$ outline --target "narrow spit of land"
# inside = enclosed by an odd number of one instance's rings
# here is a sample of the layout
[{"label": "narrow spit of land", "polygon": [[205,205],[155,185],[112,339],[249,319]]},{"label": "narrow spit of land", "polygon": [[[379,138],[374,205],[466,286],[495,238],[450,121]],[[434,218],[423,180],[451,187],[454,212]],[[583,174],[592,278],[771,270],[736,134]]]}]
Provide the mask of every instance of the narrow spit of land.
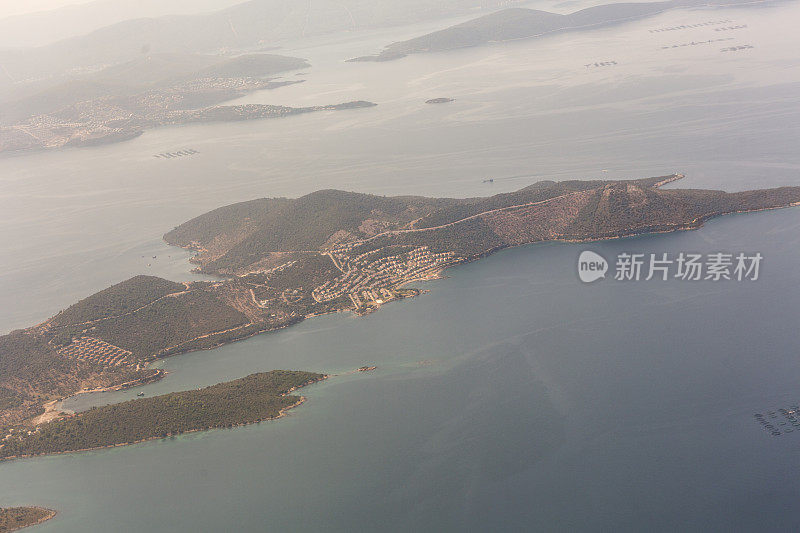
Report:
[{"label": "narrow spit of land", "polygon": [[173,393],[95,408],[80,414],[41,425],[36,430],[15,435],[5,440],[0,450],[0,460],[20,457],[80,451],[123,445],[213,428],[232,427],[280,418],[289,409],[303,403],[304,397],[289,394],[302,387],[326,378],[323,374],[305,372],[276,370],[270,372],[253,374],[243,378],[196,390]]},{"label": "narrow spit of land", "polygon": [[0,508],[0,533],[7,533],[31,526],[39,524],[54,517],[57,511],[35,506]]}]

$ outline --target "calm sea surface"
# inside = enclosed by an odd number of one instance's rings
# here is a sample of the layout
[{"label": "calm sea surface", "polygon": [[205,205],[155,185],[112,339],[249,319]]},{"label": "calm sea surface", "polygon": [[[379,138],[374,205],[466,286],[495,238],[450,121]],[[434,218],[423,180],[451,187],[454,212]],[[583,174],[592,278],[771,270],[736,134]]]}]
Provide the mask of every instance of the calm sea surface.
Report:
[{"label": "calm sea surface", "polygon": [[[40,531],[373,530],[453,531],[474,530],[794,530],[800,527],[800,430],[773,438],[752,416],[800,403],[800,208],[718,218],[698,231],[605,242],[587,246],[611,259],[619,252],[761,252],[765,259],[757,282],[579,282],[574,269],[583,245],[547,244],[513,249],[448,271],[448,278],[423,285],[431,292],[360,319],[341,313],[223,347],[161,361],[170,372],[165,380],[133,391],[80,397],[67,402],[72,409],[203,386],[274,368],[343,373],[366,364],[378,365],[376,372],[337,376],[303,391],[309,401],[282,420],[231,430],[217,430],[117,449],[0,463],[0,505],[37,504],[60,510]],[[317,43],[283,51],[312,59],[303,84],[245,97],[250,102],[310,105],[365,98],[379,107],[248,123],[154,130],[131,142],[97,148],[0,158],[0,330],[7,331],[43,320],[77,299],[139,272],[189,280],[187,253],[161,244],[159,236],[184,220],[220,205],[261,196],[295,196],[328,186],[374,193],[467,196],[514,190],[542,178],[634,177],[686,172],[685,186],[735,190],[800,183],[800,69],[797,3],[778,8],[671,13],[615,29],[374,64],[341,63],[342,59],[371,52],[390,41],[417,34],[421,27]],[[650,34],[649,29],[724,19],[748,28],[718,32],[710,27]],[[196,156],[161,161],[153,153],[195,147]],[[425,98],[456,97],[451,105],[425,106]],[[737,43],[755,46],[739,52],[720,51]],[[595,62],[617,61],[614,67],[585,67]],[[661,48],[724,38],[730,41]]]}]

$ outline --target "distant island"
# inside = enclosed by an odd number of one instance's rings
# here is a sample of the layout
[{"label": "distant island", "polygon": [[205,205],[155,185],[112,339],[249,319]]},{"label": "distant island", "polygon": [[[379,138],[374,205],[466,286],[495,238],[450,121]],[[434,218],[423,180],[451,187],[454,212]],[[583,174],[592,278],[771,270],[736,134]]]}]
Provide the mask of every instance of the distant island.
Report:
[{"label": "distant island", "polygon": [[324,110],[336,110],[375,106],[372,102],[355,101],[331,105],[296,108],[283,106],[254,104],[238,105],[218,105],[257,90],[273,89],[304,81],[275,81],[270,75],[309,66],[304,59],[267,54],[250,54],[233,57],[206,56],[194,54],[153,54],[124,64],[116,65],[57,84],[40,87],[35,83],[25,84],[0,100],[0,153],[72,146],[90,146],[118,142],[138,137],[147,129],[162,126],[206,122],[235,121],[273,118]]},{"label": "distant island", "polygon": [[[618,3],[589,7],[566,15],[527,8],[508,8],[440,30],[407,40],[393,43],[387,46],[377,55],[356,57],[347,61],[388,61],[398,59],[411,54],[437,52],[484,45],[489,43],[534,38],[561,32],[579,31],[620,24],[649,17],[671,9],[709,5],[693,0],[669,0],[660,2]],[[746,0],[722,0],[715,7],[733,6],[746,3]]]},{"label": "distant island", "polygon": [[7,533],[31,526],[39,524],[52,518],[56,515],[56,511],[39,507],[14,507],[10,508],[0,508],[0,533]]},{"label": "distant island", "polygon": [[196,390],[173,393],[95,408],[80,414],[50,422],[31,432],[17,432],[6,438],[0,448],[0,460],[19,457],[88,450],[129,444],[207,429],[238,426],[277,418],[303,401],[303,397],[287,395],[292,391],[325,378],[321,373],[277,371],[253,374],[246,377]]},{"label": "distant island", "polygon": [[437,104],[446,103],[454,101],[454,98],[440,97],[439,98],[435,98],[427,100],[426,100],[425,104]]},{"label": "distant island", "polygon": [[178,283],[151,276],[136,276],[83,299],[39,325],[0,336],[0,439],[38,431],[54,418],[53,402],[82,390],[122,388],[161,378],[163,371],[149,367],[149,363],[163,357],[199,349],[207,349],[264,332],[287,327],[314,316],[341,311],[368,314],[390,302],[419,294],[413,283],[438,278],[448,267],[478,259],[503,248],[547,241],[580,242],[699,228],[709,218],[727,214],[785,207],[800,204],[800,186],[729,193],[711,190],[661,188],[683,176],[679,174],[636,180],[542,181],[514,192],[474,198],[387,197],[334,190],[320,190],[297,199],[263,198],[221,207],[178,226],[164,236],[167,243],[195,251],[193,261],[201,272],[222,277],[215,281]]},{"label": "distant island", "polygon": [[[16,44],[0,47],[0,93],[6,83],[30,79],[41,79],[66,73],[95,71],[98,67],[119,64],[139,57],[144,53],[161,53],[191,51],[209,54],[245,50],[265,51],[277,49],[280,43],[321,35],[409,25],[420,22],[486,12],[501,8],[519,0],[405,0],[401,2],[367,2],[363,0],[317,0],[313,1],[315,16],[309,16],[308,8],[291,1],[249,0],[214,12],[157,16],[123,15],[149,9],[144,6],[138,9],[132,5],[142,2],[124,2],[115,10],[93,2],[66,6],[60,10],[0,19],[0,39],[14,42],[13,35],[22,36],[24,42],[38,42],[43,37],[72,37],[40,46],[18,48]],[[163,12],[169,11],[166,5],[157,10]]]}]

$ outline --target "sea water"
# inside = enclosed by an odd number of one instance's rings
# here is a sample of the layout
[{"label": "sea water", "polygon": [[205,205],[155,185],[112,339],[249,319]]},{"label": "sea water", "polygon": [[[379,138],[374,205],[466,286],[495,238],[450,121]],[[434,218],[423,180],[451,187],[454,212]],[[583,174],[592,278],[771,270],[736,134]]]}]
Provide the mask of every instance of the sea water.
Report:
[{"label": "sea water", "polygon": [[[216,430],[107,450],[0,463],[0,504],[37,504],[60,511],[41,531],[244,530],[620,530],[797,529],[799,431],[772,437],[753,417],[799,402],[800,210],[789,209],[720,218],[694,231],[591,244],[541,244],[512,249],[447,271],[448,278],[420,285],[431,292],[360,318],[338,313],[219,348],[165,359],[166,379],[135,390],[79,397],[66,403],[75,409],[147,395],[195,388],[278,367],[332,373],[332,378],[301,391],[309,400],[284,419],[236,429]],[[739,189],[799,184],[797,40],[790,23],[798,8],[794,3],[781,8],[669,13],[624,27],[406,59],[386,64],[344,64],[340,60],[373,51],[356,39],[330,47],[308,45],[295,53],[313,59],[307,83],[247,96],[245,100],[306,106],[362,98],[379,102],[378,108],[314,114],[271,121],[154,130],[129,143],[0,159],[1,322],[5,331],[41,321],[80,297],[139,272],[189,280],[187,253],[160,244],[159,235],[182,221],[222,204],[264,196],[295,196],[328,186],[380,194],[485,195],[519,188],[540,178],[635,177],[685,172],[688,179],[670,186]],[[761,279],[753,282],[580,282],[575,272],[577,257],[587,247],[610,259],[619,253],[762,252]],[[730,56],[711,45],[664,49],[666,45],[716,37],[712,29],[650,34],[647,30],[723,17],[749,25],[737,39],[756,47]],[[184,148],[198,149],[196,156],[165,161],[152,155]],[[590,61],[616,60],[616,70],[584,67]],[[421,102],[437,95],[457,101],[434,107]],[[362,365],[377,365],[374,372],[344,374]],[[645,35],[652,46],[628,46]],[[369,46],[394,40],[389,32]]]}]

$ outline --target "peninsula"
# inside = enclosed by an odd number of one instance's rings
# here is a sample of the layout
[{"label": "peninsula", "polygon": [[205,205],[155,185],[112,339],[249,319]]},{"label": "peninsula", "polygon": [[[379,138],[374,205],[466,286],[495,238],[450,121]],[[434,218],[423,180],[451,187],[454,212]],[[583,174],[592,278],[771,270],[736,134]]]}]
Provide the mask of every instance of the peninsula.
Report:
[{"label": "peninsula", "polygon": [[[622,24],[656,15],[667,10],[692,7],[719,8],[744,4],[747,0],[723,0],[712,5],[696,0],[668,0],[659,2],[638,2],[606,4],[587,8],[567,14],[517,7],[508,8],[414,38],[390,44],[376,55],[357,57],[347,61],[388,61],[398,59],[411,54],[437,52],[477,46],[498,42],[535,38],[553,34],[588,30]],[[703,21],[696,26],[711,25],[715,22]]]},{"label": "peninsula", "polygon": [[22,507],[0,508],[0,533],[7,533],[38,524],[53,518],[57,514],[54,510],[33,506],[31,507]]},{"label": "peninsula", "polygon": [[508,8],[486,15],[440,30],[411,39],[390,44],[377,55],[354,58],[348,61],[388,61],[401,58],[411,54],[443,51],[482,45],[490,43],[538,37],[559,32],[583,30],[608,25],[617,24],[654,15],[680,5],[675,1],[648,3],[629,3],[609,4],[587,8],[567,15],[527,8]]},{"label": "peninsula", "polygon": [[223,57],[192,54],[152,54],[144,57],[60,82],[29,82],[4,95],[0,93],[0,153],[72,146],[87,146],[117,142],[134,138],[151,128],[192,123],[264,119],[325,110],[336,110],[375,106],[372,102],[355,101],[338,104],[295,108],[286,106],[258,104],[219,105],[255,91],[273,89],[302,82],[304,80],[278,80],[269,76],[309,66],[304,59],[268,54],[249,54],[232,57]]},{"label": "peninsula", "polygon": [[547,241],[589,241],[698,228],[709,218],[727,214],[785,207],[800,204],[800,186],[729,193],[721,191],[661,187],[684,176],[677,174],[636,180],[542,181],[514,192],[475,198],[388,197],[333,190],[318,191],[297,199],[263,198],[221,207],[178,226],[163,236],[169,244],[193,250],[197,270],[222,277],[216,281],[178,283],[150,276],[136,276],[83,299],[39,325],[0,336],[0,437],[36,431],[47,419],[45,405],[85,389],[123,387],[161,378],[162,372],[147,365],[158,358],[199,349],[207,349],[263,332],[280,329],[321,314],[343,311],[366,314],[392,301],[419,294],[413,283],[440,277],[445,269],[508,247]]},{"label": "peninsula", "polygon": [[200,389],[173,393],[95,408],[88,411],[39,426],[34,431],[16,433],[5,439],[0,449],[0,460],[20,457],[88,450],[129,444],[196,431],[249,424],[280,417],[289,409],[303,402],[303,397],[289,395],[291,391],[326,378],[323,374],[289,371],[270,371]]}]

